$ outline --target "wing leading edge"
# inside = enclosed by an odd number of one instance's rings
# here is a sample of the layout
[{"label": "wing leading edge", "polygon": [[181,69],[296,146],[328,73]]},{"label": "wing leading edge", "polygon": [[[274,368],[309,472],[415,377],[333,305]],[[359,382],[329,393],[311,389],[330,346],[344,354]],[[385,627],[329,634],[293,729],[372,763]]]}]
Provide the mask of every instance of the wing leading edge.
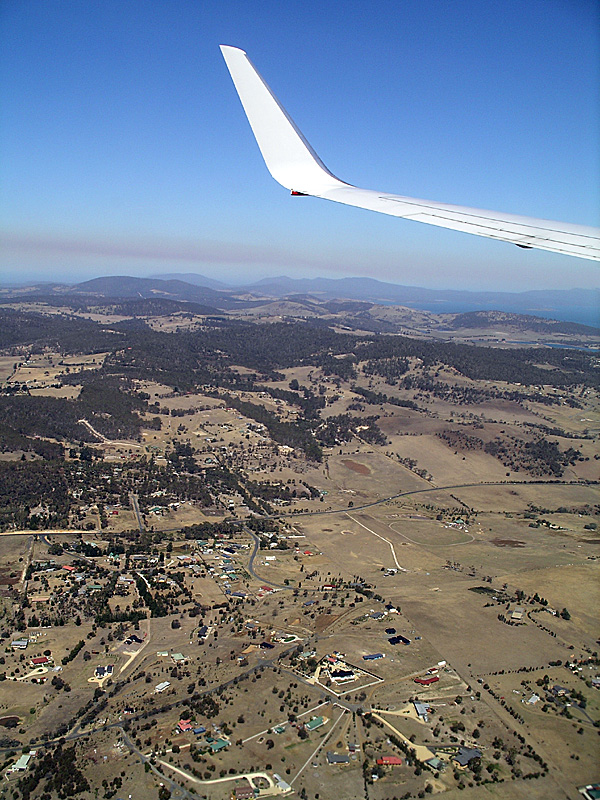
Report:
[{"label": "wing leading edge", "polygon": [[358,188],[340,180],[329,171],[274,95],[242,49],[221,45],[222,53],[267,167],[274,179],[294,194],[308,195],[374,211],[512,243],[524,248],[536,248],[592,260],[600,260],[600,229],[440,203]]}]

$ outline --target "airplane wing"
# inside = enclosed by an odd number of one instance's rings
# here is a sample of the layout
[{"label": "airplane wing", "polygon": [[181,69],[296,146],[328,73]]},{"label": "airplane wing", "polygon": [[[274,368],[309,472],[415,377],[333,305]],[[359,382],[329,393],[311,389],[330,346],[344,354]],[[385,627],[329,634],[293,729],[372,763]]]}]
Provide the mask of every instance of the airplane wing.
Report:
[{"label": "airplane wing", "polygon": [[296,195],[308,195],[370,210],[512,243],[523,248],[535,248],[593,260],[600,260],[600,229],[452,205],[358,188],[339,179],[329,171],[279,102],[242,49],[221,45],[222,53],[268,169],[275,180]]}]

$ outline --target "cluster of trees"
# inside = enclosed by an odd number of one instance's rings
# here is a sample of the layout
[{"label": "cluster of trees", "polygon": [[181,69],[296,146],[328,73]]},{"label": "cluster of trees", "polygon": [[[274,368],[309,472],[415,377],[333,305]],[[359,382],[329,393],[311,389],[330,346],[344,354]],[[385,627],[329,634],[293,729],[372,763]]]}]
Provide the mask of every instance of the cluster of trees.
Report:
[{"label": "cluster of trees", "polygon": [[483,448],[485,452],[498,458],[504,465],[518,471],[522,468],[534,476],[540,476],[551,475],[558,478],[563,475],[565,467],[571,465],[581,457],[581,453],[573,448],[569,448],[565,451],[561,451],[557,443],[547,439],[541,438],[527,442],[516,437],[509,437],[503,440],[496,438],[486,444]]},{"label": "cluster of trees", "polygon": [[[284,390],[277,387],[271,387],[267,385],[255,385],[254,391],[263,391],[267,393],[272,397],[276,399],[280,399],[290,404],[301,408],[305,417],[313,417],[318,416],[318,412],[326,406],[326,399],[322,396],[315,395],[309,388],[299,385],[297,380],[295,379],[290,382],[290,387],[293,391]],[[302,394],[298,393],[302,390]]]},{"label": "cluster of trees", "polygon": [[[420,340],[407,337],[369,334],[359,344],[354,335],[338,333],[326,327],[305,322],[263,325],[212,318],[200,330],[165,333],[154,331],[145,325],[120,323],[107,326],[78,318],[0,309],[0,347],[22,344],[53,344],[64,352],[110,352],[100,372],[104,375],[124,374],[134,378],[155,379],[172,386],[187,388],[200,385],[240,385],[248,381],[232,370],[231,365],[240,365],[274,378],[278,369],[308,364],[321,367],[327,372],[348,380],[353,378],[358,362],[367,361],[367,372],[395,379],[406,372],[409,358],[419,359],[425,368],[444,364],[475,380],[509,381],[529,385],[551,384],[556,386],[593,385],[595,381],[591,356],[583,351],[524,349],[518,351]],[[540,366],[541,361],[554,369],[545,369]]]},{"label": "cluster of trees", "polygon": [[466,433],[459,429],[448,429],[436,434],[451,447],[457,450],[482,451],[497,458],[506,466],[518,471],[522,469],[535,476],[542,476],[551,475],[558,478],[564,474],[565,467],[572,465],[581,457],[581,452],[570,447],[563,452],[557,443],[546,438],[539,437],[530,441],[526,441],[514,436],[503,439],[497,437],[486,443],[481,438]]},{"label": "cluster of trees", "polygon": [[354,435],[371,444],[387,444],[387,438],[377,425],[378,415],[363,417],[353,416],[349,414],[341,414],[326,418],[317,431],[317,435],[322,443],[328,446],[333,446],[337,444],[351,440]]},{"label": "cluster of trees", "polygon": [[[78,441],[93,442],[97,439],[80,420],[86,418],[96,430],[109,439],[128,438],[136,439],[139,435],[142,422],[139,413],[146,410],[148,404],[132,390],[129,383],[112,376],[101,380],[91,371],[93,378],[88,377],[77,399],[37,396],[27,394],[0,396],[0,427],[4,433],[1,446],[4,451],[23,445],[22,449],[34,451],[47,458],[58,457],[62,454],[60,446],[43,443],[38,437],[55,439],[62,441]],[[144,424],[148,427],[160,428],[160,421],[147,420]],[[79,382],[83,379],[77,374],[73,382]],[[65,376],[65,383],[69,376]]]},{"label": "cluster of trees", "polygon": [[242,400],[232,396],[227,396],[226,401],[231,407],[235,408],[242,414],[264,425],[267,429],[272,439],[277,442],[303,451],[308,459],[316,461],[322,461],[322,451],[313,434],[312,427],[309,420],[301,420],[294,423],[286,422],[281,422],[275,414],[267,410],[262,406]]},{"label": "cluster of trees", "polygon": [[192,500],[203,506],[210,506],[221,491],[238,490],[240,480],[226,468],[211,470],[206,474],[198,475],[175,471],[172,466],[159,466],[151,459],[139,458],[121,465],[86,460],[66,461],[0,462],[0,530],[29,528],[39,530],[77,525],[83,517],[78,511],[81,506],[94,504],[98,505],[102,526],[106,525],[105,505],[116,504],[129,505],[129,491],[140,492],[140,507],[144,511],[155,502],[151,495],[160,490],[161,502],[166,504],[183,500]]},{"label": "cluster of trees", "polygon": [[54,749],[46,748],[32,763],[31,767],[17,783],[17,787],[23,800],[29,800],[36,791],[39,785],[43,784],[44,795],[49,797],[55,793],[60,800],[66,799],[90,791],[90,785],[84,774],[77,764],[76,750],[74,746],[69,747],[59,744]]},{"label": "cluster of trees", "polygon": [[418,406],[414,401],[401,399],[393,396],[389,396],[385,393],[379,392],[375,392],[371,390],[354,385],[352,387],[352,391],[362,396],[367,404],[378,405],[385,403],[388,403],[399,407],[403,407],[415,410],[419,410]]}]

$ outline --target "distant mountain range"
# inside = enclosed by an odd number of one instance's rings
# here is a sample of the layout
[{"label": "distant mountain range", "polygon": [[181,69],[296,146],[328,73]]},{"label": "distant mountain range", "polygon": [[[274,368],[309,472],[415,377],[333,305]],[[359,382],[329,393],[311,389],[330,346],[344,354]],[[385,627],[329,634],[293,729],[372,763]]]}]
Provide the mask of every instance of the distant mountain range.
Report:
[{"label": "distant mountain range", "polygon": [[155,276],[163,280],[180,280],[194,285],[230,292],[243,292],[280,299],[291,295],[312,296],[322,300],[331,299],[352,299],[387,305],[401,305],[439,313],[455,313],[484,310],[496,310],[576,322],[597,327],[600,323],[600,290],[573,289],[569,290],[536,290],[518,293],[500,292],[474,292],[462,290],[439,290],[393,284],[370,278],[357,277],[334,279],[323,278],[305,279],[295,279],[284,276],[273,278],[266,278],[251,284],[236,286],[229,286],[199,274],[175,274]]},{"label": "distant mountain range", "polygon": [[325,308],[338,314],[345,310],[354,314],[359,313],[358,302],[365,313],[372,304],[382,306],[399,306],[440,314],[458,314],[494,311],[565,321],[596,327],[600,326],[600,290],[538,290],[519,293],[497,292],[472,292],[461,290],[437,290],[387,283],[368,277],[295,279],[284,276],[264,279],[248,285],[229,286],[220,281],[199,274],[175,273],[147,278],[124,276],[101,277],[73,285],[44,283],[26,287],[0,290],[0,297],[69,296],[101,297],[107,299],[159,299],[197,303],[216,311],[238,311],[264,305],[267,301],[282,301],[306,308],[320,317]]}]

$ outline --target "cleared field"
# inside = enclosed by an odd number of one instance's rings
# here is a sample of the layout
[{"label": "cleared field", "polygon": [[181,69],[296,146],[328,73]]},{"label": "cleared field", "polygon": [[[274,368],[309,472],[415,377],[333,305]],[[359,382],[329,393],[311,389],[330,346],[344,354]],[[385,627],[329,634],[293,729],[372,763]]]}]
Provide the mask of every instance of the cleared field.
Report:
[{"label": "cleared field", "polygon": [[411,543],[431,547],[444,547],[468,544],[474,540],[473,535],[457,528],[451,528],[443,523],[434,520],[427,522],[415,520],[392,521],[388,526],[392,531]]},{"label": "cleared field", "polygon": [[539,484],[515,484],[503,486],[488,486],[457,488],[452,491],[468,506],[482,511],[509,512],[522,512],[527,510],[530,504],[542,509],[556,509],[562,506],[592,506],[598,502],[598,487],[581,485]]},{"label": "cleared field", "polygon": [[0,383],[5,383],[12,374],[14,370],[15,365],[19,360],[14,356],[0,356]]},{"label": "cleared field", "polygon": [[420,633],[440,652],[462,671],[476,675],[483,674],[499,669],[515,669],[546,664],[557,656],[557,643],[545,633],[532,625],[521,627],[509,627],[497,619],[498,606],[485,608],[485,600],[480,596],[467,591],[468,585],[459,578],[452,584],[447,584],[437,592],[425,591],[421,580],[419,588],[406,586],[403,593],[402,608]]},{"label": "cleared field", "polygon": [[[328,473],[330,481],[336,486],[338,492],[354,492],[360,500],[367,502],[402,492],[426,487],[427,483],[401,465],[394,459],[372,449],[364,446],[341,454],[330,455],[328,459]],[[346,499],[346,504],[353,498],[350,494]],[[333,491],[328,485],[328,489],[332,495]],[[354,504],[358,505],[355,497]]]}]

